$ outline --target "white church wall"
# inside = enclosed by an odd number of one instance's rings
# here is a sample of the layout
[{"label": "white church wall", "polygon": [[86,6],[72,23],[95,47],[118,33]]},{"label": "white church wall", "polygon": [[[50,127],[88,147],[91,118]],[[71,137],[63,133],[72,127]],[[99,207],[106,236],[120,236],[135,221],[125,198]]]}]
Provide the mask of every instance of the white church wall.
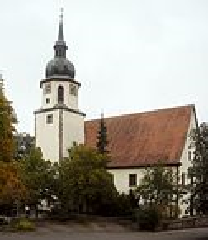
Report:
[{"label": "white church wall", "polygon": [[109,169],[108,171],[113,175],[114,183],[117,189],[120,193],[123,193],[128,194],[130,189],[134,189],[136,187],[129,187],[129,175],[132,174],[136,174],[137,176],[137,184],[138,186],[140,181],[144,175],[144,169],[140,168],[142,169]]},{"label": "white church wall", "polygon": [[68,111],[64,111],[63,118],[63,124],[64,122],[63,129],[63,155],[64,157],[68,156],[68,150],[73,144],[73,142],[82,143],[84,143],[84,116],[74,113],[72,113]]},{"label": "white church wall", "polygon": [[[58,130],[59,132],[58,125],[59,127],[58,121],[59,119],[58,114],[58,110],[53,110],[55,111],[49,111],[36,114],[35,126],[36,136],[36,145],[37,147],[41,147],[42,152],[45,159],[49,159],[52,161],[58,161],[59,157],[58,155],[59,153],[59,138],[54,136],[58,136]],[[47,124],[46,122],[46,118],[48,114],[53,114],[53,123],[51,124]]]},{"label": "white church wall", "polygon": [[[136,187],[130,187],[129,184],[129,175],[132,174],[136,174],[137,176],[137,186],[139,185],[142,178],[143,178],[146,171],[146,169],[144,168],[133,168],[131,169],[109,169],[108,171],[113,175],[114,183],[117,189],[120,193],[124,193],[128,194],[130,189],[134,189]],[[176,167],[172,167],[172,170],[176,172]],[[171,167],[167,167],[168,170]]]}]

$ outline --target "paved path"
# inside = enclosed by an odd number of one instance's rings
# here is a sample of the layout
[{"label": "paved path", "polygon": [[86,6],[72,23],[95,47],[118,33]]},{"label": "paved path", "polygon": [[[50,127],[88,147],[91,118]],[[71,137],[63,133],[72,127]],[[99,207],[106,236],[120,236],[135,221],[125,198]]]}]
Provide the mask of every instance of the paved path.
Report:
[{"label": "paved path", "polygon": [[96,240],[128,240],[208,240],[208,228],[194,229],[188,229],[184,230],[174,231],[155,233],[133,232],[125,230],[121,228],[119,232],[117,229],[104,232],[103,229],[98,229],[93,231],[89,231],[89,228],[85,227],[77,227],[77,228],[61,225],[52,225],[54,226],[39,228],[36,232],[28,233],[0,233],[0,240],[60,240]]}]

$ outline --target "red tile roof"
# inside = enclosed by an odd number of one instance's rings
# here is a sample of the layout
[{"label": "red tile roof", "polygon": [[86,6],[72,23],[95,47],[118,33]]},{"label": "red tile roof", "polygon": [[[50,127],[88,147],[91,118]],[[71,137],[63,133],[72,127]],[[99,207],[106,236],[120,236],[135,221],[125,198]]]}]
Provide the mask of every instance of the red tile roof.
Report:
[{"label": "red tile roof", "polygon": [[[156,164],[160,161],[165,161],[167,165],[174,165],[180,163],[180,159],[187,135],[190,124],[191,115],[194,110],[194,105],[188,105],[186,106],[156,110],[154,111],[117,116],[115,117],[105,118],[106,125],[109,144],[108,147],[112,160],[109,164],[108,168],[115,168],[138,167],[152,165]],[[97,131],[99,127],[99,123],[100,119],[85,121],[85,145],[95,148],[97,139]]]}]

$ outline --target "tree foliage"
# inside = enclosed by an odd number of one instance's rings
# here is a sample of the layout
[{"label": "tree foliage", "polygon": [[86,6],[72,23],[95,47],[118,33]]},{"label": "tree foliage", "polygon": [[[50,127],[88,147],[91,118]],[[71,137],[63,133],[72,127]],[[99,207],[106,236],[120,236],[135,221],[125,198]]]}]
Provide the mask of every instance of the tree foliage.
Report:
[{"label": "tree foliage", "polygon": [[194,209],[196,213],[201,214],[208,214],[208,126],[206,123],[202,123],[198,128],[193,129],[190,135],[191,142],[190,149],[192,149],[192,157],[190,160],[192,164],[192,165],[189,169],[189,176],[191,179],[191,204],[190,209],[191,213],[193,213]]},{"label": "tree foliage", "polygon": [[32,205],[37,206],[40,202],[41,200],[46,199],[50,200],[50,199],[54,192],[55,183],[55,179],[54,177],[56,172],[56,168],[54,168],[50,161],[45,161],[42,154],[41,150],[38,148],[32,147],[29,154],[25,156],[25,158],[21,160],[21,164],[22,180],[27,187],[28,191],[28,198],[26,202],[28,205]]},{"label": "tree foliage", "polygon": [[21,180],[20,174],[19,163],[13,161],[8,163],[9,162],[6,162],[0,161],[0,204],[12,204],[17,201],[20,201],[25,199],[27,194],[27,190],[25,186]]},{"label": "tree foliage", "polygon": [[179,190],[177,182],[178,182],[178,177],[177,175],[172,168],[166,168],[162,166],[155,166],[157,167],[152,167],[145,170],[145,172],[144,176],[141,180],[140,185],[137,187],[136,192],[143,204],[149,206],[155,206],[158,208],[162,207],[161,208],[160,210],[164,212],[164,217],[171,217],[173,208],[177,204],[177,200],[179,196]]},{"label": "tree foliage", "polygon": [[61,202],[65,209],[72,209],[76,210],[80,212],[96,212],[103,205],[107,205],[117,193],[116,189],[113,183],[112,176],[106,169],[106,163],[108,160],[108,156],[98,153],[97,151],[82,145],[72,147],[69,151],[69,157],[64,159],[60,164],[59,175],[59,186],[60,192],[59,197]]},{"label": "tree foliage", "polygon": [[2,87],[0,85],[0,161],[8,162],[12,161],[13,157],[14,150],[13,135],[13,134],[15,130],[14,124],[16,123],[16,119],[14,117],[14,112],[12,107],[10,103],[7,99],[5,95]]},{"label": "tree foliage", "polygon": [[101,118],[99,123],[99,127],[97,135],[97,151],[102,154],[104,154],[108,153],[107,148],[108,143],[107,138],[107,129],[104,118],[103,114],[102,113]]},{"label": "tree foliage", "polygon": [[15,203],[16,203],[26,198],[26,188],[22,181],[21,182],[19,163],[13,161],[14,148],[13,135],[15,131],[15,126],[16,120],[14,116],[14,112],[12,107],[10,103],[7,99],[3,90],[3,85],[0,85],[0,205],[1,213],[5,208],[6,205],[9,209]]}]

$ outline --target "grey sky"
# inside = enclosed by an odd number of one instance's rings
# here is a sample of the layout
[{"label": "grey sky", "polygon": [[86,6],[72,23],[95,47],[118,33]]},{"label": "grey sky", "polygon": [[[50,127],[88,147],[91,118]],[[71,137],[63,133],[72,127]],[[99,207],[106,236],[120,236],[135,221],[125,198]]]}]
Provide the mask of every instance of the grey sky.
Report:
[{"label": "grey sky", "polygon": [[79,101],[80,109],[86,113],[88,118],[100,117],[102,108],[107,116],[143,111],[193,103],[196,104],[197,114],[200,121],[208,121],[208,0],[202,0],[65,0],[60,1],[56,0],[0,0],[0,70],[6,80],[6,87],[9,98],[13,101],[13,105],[18,115],[19,124],[18,130],[34,133],[34,125],[33,110],[40,107],[40,96],[39,82],[44,77],[45,65],[53,56],[53,45],[58,33],[58,17],[60,7],[64,6],[64,34],[69,48],[67,56],[74,63],[77,73],[76,79],[82,83]]}]

